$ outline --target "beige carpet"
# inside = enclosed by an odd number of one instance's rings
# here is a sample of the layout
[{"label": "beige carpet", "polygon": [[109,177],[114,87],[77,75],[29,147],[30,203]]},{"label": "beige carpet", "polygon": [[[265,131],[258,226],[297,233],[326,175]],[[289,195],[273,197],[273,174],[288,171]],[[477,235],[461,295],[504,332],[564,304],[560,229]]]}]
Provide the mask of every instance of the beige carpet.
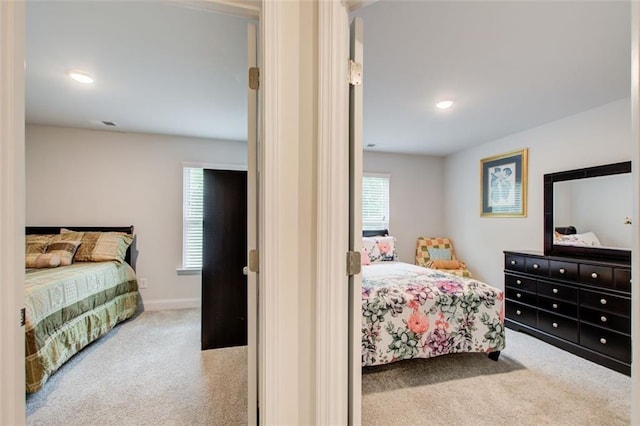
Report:
[{"label": "beige carpet", "polygon": [[368,425],[617,425],[627,425],[630,421],[631,378],[580,358],[526,335],[507,329],[507,347],[497,363],[480,354],[460,354],[443,356],[427,360],[410,360],[384,366],[366,368],[363,373],[363,424]]},{"label": "beige carpet", "polygon": [[196,309],[145,312],[118,326],[110,333],[78,354],[53,375],[41,391],[27,397],[27,424],[32,425],[246,425],[247,382],[246,371],[246,347],[200,351],[200,311]]},{"label": "beige carpet", "polygon": [[[52,377],[41,391],[27,397],[27,423],[34,425],[246,425],[246,347],[200,351],[199,309],[185,310],[145,312],[117,327],[112,332],[77,355]],[[379,367],[366,368],[363,373],[363,425],[623,425],[629,423],[631,378],[577,357],[523,334],[507,330],[507,347],[497,363],[480,354],[449,355],[427,360],[412,360]]]}]

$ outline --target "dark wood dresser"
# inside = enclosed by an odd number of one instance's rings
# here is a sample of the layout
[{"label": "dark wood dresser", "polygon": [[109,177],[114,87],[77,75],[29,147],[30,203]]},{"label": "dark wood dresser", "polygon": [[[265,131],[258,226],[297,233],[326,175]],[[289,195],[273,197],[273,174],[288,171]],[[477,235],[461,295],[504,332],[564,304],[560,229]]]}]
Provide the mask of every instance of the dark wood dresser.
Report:
[{"label": "dark wood dresser", "polygon": [[631,347],[631,269],[629,264],[567,257],[545,256],[541,253],[505,251],[504,269],[505,275],[506,312],[505,322],[507,327],[530,334],[544,341],[619,372],[630,375]]}]

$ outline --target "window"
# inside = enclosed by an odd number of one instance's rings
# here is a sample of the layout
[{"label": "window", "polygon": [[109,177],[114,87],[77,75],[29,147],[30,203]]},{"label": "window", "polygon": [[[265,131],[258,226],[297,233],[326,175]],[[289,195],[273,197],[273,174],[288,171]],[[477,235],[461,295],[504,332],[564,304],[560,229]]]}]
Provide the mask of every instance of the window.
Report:
[{"label": "window", "polygon": [[363,178],[362,191],[362,224],[363,230],[373,230],[388,229],[389,225],[389,175],[377,174],[365,174]]},{"label": "window", "polygon": [[204,168],[184,167],[183,172],[183,266],[184,269],[198,270],[202,268],[203,219],[203,190],[204,186],[203,173]]}]

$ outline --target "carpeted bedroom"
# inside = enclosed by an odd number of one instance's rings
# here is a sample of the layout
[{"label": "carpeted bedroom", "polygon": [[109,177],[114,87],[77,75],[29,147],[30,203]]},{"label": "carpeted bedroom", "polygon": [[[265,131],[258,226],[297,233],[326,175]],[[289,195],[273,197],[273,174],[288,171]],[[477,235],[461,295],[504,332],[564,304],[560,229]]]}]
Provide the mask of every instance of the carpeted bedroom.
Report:
[{"label": "carpeted bedroom", "polygon": [[[247,423],[246,408],[246,347],[199,351],[200,311],[196,309],[147,311],[119,325],[109,334],[76,355],[50,378],[42,390],[27,397],[27,424],[32,425],[241,425]],[[572,425],[578,424],[623,425],[629,423],[631,378],[576,356],[521,333],[507,329],[507,345],[497,363],[481,354],[452,354],[429,359],[416,359],[363,369],[363,425],[407,424],[488,425],[510,424],[531,425],[543,424]]]}]

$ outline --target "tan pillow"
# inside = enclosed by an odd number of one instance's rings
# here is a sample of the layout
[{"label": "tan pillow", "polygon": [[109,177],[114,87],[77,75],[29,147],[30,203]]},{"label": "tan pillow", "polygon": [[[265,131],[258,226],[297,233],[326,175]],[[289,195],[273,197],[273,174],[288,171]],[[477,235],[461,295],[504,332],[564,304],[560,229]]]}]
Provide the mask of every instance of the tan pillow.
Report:
[{"label": "tan pillow", "polygon": [[27,258],[27,268],[38,268],[36,269],[45,268],[52,268],[56,267],[60,265],[61,259],[58,254],[50,253],[44,253],[46,254],[41,254],[36,257],[31,259]]},{"label": "tan pillow", "polygon": [[[81,262],[92,262],[109,261],[114,260],[120,263],[124,262],[127,249],[131,244],[133,240],[133,236],[122,232],[77,232],[62,228],[60,235],[64,236],[69,235],[80,236],[79,239],[82,243],[75,255],[74,261]],[[71,237],[62,237],[66,239],[71,239]]]},{"label": "tan pillow", "polygon": [[35,267],[38,257],[42,255],[44,253],[27,253],[25,256],[25,267],[28,268],[35,268]]},{"label": "tan pillow", "polygon": [[47,246],[52,239],[53,235],[39,234],[34,234],[30,235],[25,235],[25,255],[36,254],[41,254],[45,253]]},{"label": "tan pillow", "polygon": [[460,269],[465,267],[464,263],[458,260],[453,259],[449,260],[443,259],[436,260],[432,260],[427,263],[427,267],[438,269]]},{"label": "tan pillow", "polygon": [[67,266],[72,264],[74,255],[81,243],[80,241],[66,241],[53,241],[48,245],[46,253],[54,254],[59,256],[60,260],[59,266]]},{"label": "tan pillow", "polygon": [[53,235],[51,241],[81,241],[83,236],[84,236],[84,232],[80,232],[72,231],[62,228],[60,234]]}]

